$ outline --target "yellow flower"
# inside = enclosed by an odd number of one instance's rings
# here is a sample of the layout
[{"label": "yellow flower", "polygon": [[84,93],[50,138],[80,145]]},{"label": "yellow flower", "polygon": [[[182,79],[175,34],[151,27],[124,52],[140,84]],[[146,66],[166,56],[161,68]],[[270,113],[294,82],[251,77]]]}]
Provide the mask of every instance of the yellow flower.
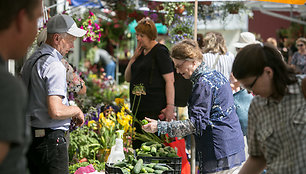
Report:
[{"label": "yellow flower", "polygon": [[88,78],[89,76],[89,79],[97,79],[97,74],[89,74]]},{"label": "yellow flower", "polygon": [[90,127],[94,129],[92,130],[97,130],[97,122],[96,124],[95,120],[92,120],[88,122],[88,127]]},{"label": "yellow flower", "polygon": [[110,128],[115,126],[115,125],[114,121],[113,121],[109,119],[105,119],[105,124],[107,128]]},{"label": "yellow flower", "polygon": [[123,106],[124,104],[124,99],[120,98],[115,98],[115,101],[118,106]]},{"label": "yellow flower", "polygon": [[99,120],[100,120],[104,117],[104,113],[102,111],[99,116]]}]

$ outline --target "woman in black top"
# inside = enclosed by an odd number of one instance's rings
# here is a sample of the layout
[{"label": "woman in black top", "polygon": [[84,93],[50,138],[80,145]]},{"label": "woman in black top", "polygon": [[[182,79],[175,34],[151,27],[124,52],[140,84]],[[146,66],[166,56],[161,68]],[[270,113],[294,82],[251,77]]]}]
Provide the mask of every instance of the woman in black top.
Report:
[{"label": "woman in black top", "polygon": [[[134,103],[133,113],[135,114],[139,99],[137,95],[134,102],[134,94],[132,94],[133,87],[136,85],[143,84],[146,91],[146,95],[142,95],[136,117],[140,120],[144,119],[144,117],[149,117],[154,119],[165,118],[167,122],[175,119],[174,108],[174,80],[173,65],[169,55],[169,50],[164,45],[160,44],[155,40],[157,36],[157,30],[153,21],[148,18],[141,19],[136,27],[137,47],[133,56],[129,62],[125,71],[125,80],[130,83],[130,101],[131,105]],[[136,132],[141,132],[141,127],[136,126]],[[133,146],[137,148],[140,143],[133,142]]]}]

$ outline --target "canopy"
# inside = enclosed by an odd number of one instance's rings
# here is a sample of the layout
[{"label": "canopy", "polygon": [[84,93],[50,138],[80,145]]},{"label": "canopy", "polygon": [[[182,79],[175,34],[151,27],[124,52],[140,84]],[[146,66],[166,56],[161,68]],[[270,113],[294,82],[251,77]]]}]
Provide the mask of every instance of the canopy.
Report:
[{"label": "canopy", "polygon": [[150,1],[167,2],[194,2],[199,1],[197,2],[213,1],[221,2],[230,1],[258,1],[273,2],[280,3],[293,4],[302,5],[306,4],[305,0],[150,0]]},{"label": "canopy", "polygon": [[81,6],[91,7],[102,8],[103,6],[100,0],[71,0],[71,4],[69,5],[74,6],[79,6],[83,5]]}]

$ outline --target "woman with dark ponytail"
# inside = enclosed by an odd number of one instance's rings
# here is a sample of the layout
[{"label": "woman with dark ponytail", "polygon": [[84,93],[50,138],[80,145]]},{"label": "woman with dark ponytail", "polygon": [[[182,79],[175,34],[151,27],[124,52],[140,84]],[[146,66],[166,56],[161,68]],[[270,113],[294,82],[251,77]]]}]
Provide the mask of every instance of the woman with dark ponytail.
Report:
[{"label": "woman with dark ponytail", "polygon": [[249,157],[240,172],[242,174],[260,173],[265,167],[268,173],[286,174],[291,173],[306,173],[306,167],[306,101],[304,97],[301,83],[302,79],[295,74],[293,69],[288,66],[283,60],[281,53],[276,49],[268,45],[262,44],[253,44],[245,47],[238,53],[233,64],[232,70],[235,77],[249,92],[253,92],[255,96],[249,108],[248,121],[248,139]]}]

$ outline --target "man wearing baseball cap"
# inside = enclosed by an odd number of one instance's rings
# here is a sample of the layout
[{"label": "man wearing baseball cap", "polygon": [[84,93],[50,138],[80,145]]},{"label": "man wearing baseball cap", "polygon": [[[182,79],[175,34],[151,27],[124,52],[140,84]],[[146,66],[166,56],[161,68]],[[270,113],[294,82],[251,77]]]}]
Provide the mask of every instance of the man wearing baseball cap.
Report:
[{"label": "man wearing baseball cap", "polygon": [[75,21],[69,16],[60,14],[51,18],[47,24],[47,37],[46,42],[41,45],[30,57],[24,64],[22,72],[22,77],[28,90],[29,98],[26,116],[30,118],[32,131],[32,143],[29,149],[27,157],[29,162],[28,166],[31,174],[65,174],[69,173],[68,168],[68,161],[67,141],[65,136],[68,130],[72,118],[78,126],[84,124],[84,115],[80,108],[76,106],[69,106],[67,96],[66,69],[60,60],[73,48],[75,39],[86,34],[86,31],[77,27]]}]

